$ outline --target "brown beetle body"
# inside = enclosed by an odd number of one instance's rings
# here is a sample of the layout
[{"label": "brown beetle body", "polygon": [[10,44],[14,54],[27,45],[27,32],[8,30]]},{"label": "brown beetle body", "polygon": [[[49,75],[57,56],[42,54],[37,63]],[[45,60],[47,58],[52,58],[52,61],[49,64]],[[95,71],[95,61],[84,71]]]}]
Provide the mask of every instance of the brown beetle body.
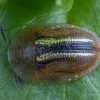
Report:
[{"label": "brown beetle body", "polygon": [[99,60],[99,58],[100,46],[97,38],[93,35],[91,31],[84,29],[78,27],[73,25],[59,24],[54,24],[52,25],[48,25],[30,28],[23,31],[19,34],[13,39],[9,48],[8,55],[9,61],[15,73],[21,78],[26,81],[30,81],[42,83],[53,81],[57,81],[61,82],[65,80],[65,81],[69,81],[74,80],[84,75],[90,71],[96,68],[96,64]]}]

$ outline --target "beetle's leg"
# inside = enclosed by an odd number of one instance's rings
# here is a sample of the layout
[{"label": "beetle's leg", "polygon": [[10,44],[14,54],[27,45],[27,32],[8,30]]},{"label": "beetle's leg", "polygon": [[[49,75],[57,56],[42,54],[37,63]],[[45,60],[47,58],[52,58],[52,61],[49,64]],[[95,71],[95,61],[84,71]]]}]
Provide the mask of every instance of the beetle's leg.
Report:
[{"label": "beetle's leg", "polygon": [[[8,49],[8,45],[7,40],[2,27],[0,25],[0,30],[3,38],[6,44],[6,45]],[[18,78],[15,72],[14,73],[14,78],[17,86],[19,89],[20,85],[18,79]]]},{"label": "beetle's leg", "polygon": [[6,45],[8,49],[8,45],[7,40],[2,27],[0,25],[0,30],[3,38],[6,44]]},{"label": "beetle's leg", "polygon": [[20,84],[17,76],[15,72],[14,71],[14,76],[15,82],[18,88],[20,87]]}]

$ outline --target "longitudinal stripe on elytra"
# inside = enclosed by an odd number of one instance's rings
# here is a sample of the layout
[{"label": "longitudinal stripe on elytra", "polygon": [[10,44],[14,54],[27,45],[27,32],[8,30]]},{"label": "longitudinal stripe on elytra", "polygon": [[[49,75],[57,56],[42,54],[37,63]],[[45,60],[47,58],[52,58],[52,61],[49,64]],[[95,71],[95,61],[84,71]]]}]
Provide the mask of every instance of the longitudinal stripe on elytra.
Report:
[{"label": "longitudinal stripe on elytra", "polygon": [[37,57],[37,62],[42,62],[54,59],[64,58],[69,57],[79,57],[77,56],[84,57],[90,57],[95,55],[92,53],[54,53],[50,52],[45,54],[44,54],[39,57]]},{"label": "longitudinal stripe on elytra", "polygon": [[[87,56],[91,56],[95,55],[90,51],[92,50],[91,45],[92,41],[93,42],[91,39],[85,38],[73,38],[69,37],[71,38],[65,38],[55,39],[51,38],[53,39],[48,38],[50,39],[46,38],[42,38],[38,40],[35,41],[37,48],[38,53],[36,54],[38,55],[37,58],[37,62],[48,61],[50,60],[63,58],[70,57],[75,57],[82,56],[80,57],[84,56],[82,57]],[[40,50],[41,47],[43,50]]]},{"label": "longitudinal stripe on elytra", "polygon": [[70,38],[65,38],[57,39],[51,38],[47,39],[43,38],[45,39],[40,39],[35,41],[35,44],[50,44],[54,43],[55,44],[59,42],[93,42],[93,40],[86,38],[74,38],[68,37]]}]

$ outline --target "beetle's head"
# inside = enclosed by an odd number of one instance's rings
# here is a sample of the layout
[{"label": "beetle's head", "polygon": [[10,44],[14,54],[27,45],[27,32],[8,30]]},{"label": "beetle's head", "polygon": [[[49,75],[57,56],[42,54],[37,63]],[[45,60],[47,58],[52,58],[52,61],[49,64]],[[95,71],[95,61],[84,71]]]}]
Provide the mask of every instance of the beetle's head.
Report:
[{"label": "beetle's head", "polygon": [[35,47],[33,39],[33,34],[30,34],[32,33],[28,30],[29,31],[25,31],[25,33],[21,33],[13,39],[9,47],[8,54],[8,58],[12,68],[16,74],[24,80],[27,81],[31,81],[35,74],[36,66],[36,56]]}]

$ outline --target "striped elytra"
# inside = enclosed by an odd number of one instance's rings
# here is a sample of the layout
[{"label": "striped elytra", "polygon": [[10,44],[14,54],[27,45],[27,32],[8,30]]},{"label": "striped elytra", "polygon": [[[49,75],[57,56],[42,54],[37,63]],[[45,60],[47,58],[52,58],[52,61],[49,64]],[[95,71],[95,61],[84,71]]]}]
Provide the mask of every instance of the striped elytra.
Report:
[{"label": "striped elytra", "polygon": [[96,68],[99,60],[100,54],[99,56],[100,49],[100,45],[98,39],[94,34],[94,33],[86,29],[81,28],[77,26],[64,24],[53,24],[49,25],[46,25],[34,27],[29,28],[22,31],[13,39],[9,47],[8,54],[8,58],[12,68],[17,75],[22,79],[25,81],[31,81],[34,83],[48,83],[56,82],[60,83],[68,81],[75,80],[85,75]]}]

